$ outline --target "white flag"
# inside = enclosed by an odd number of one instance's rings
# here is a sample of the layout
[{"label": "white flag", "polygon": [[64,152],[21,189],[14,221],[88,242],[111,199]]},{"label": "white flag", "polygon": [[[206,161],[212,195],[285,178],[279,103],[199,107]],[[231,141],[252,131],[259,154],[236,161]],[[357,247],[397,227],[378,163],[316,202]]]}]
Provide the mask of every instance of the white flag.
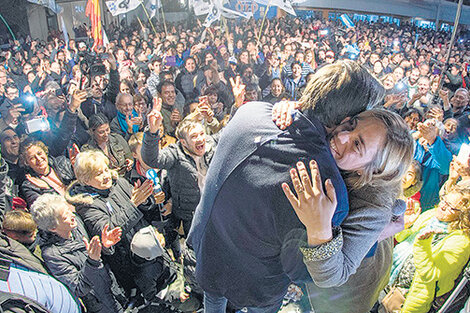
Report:
[{"label": "white flag", "polygon": [[208,0],[192,0],[190,3],[190,4],[194,9],[195,15],[197,16],[204,15],[209,13],[211,8],[211,2]]},{"label": "white flag", "polygon": [[63,17],[61,16],[63,15],[59,15],[61,24],[62,32],[63,32],[64,40],[67,47],[69,43],[69,38],[68,34]]},{"label": "white flag", "polygon": [[106,1],[106,4],[110,13],[114,16],[121,14],[126,13],[133,10],[137,8],[141,3],[139,0],[116,0],[114,1]]},{"label": "white flag", "polygon": [[209,14],[207,16],[205,21],[203,25],[205,27],[209,27],[216,21],[220,20],[221,15],[221,11],[215,4],[211,5]]},{"label": "white flag", "polygon": [[296,16],[296,13],[292,6],[292,0],[270,0],[272,1],[266,0],[253,0],[256,2],[260,4],[268,6],[268,5],[273,6],[275,6],[285,11],[289,14]]},{"label": "white flag", "polygon": [[158,10],[159,9],[161,8],[161,0],[149,0],[146,5],[150,18],[151,18],[155,17]]},{"label": "white flag", "polygon": [[102,32],[103,44],[104,47],[107,47],[109,44],[110,43],[106,33],[104,29],[105,28],[102,28]]}]

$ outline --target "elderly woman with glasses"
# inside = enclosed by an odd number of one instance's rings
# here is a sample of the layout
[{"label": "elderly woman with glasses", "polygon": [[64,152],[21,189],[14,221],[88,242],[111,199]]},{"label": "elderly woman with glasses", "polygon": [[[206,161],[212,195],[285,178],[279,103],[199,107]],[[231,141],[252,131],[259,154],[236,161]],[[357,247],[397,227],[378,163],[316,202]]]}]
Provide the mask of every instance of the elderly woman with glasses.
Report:
[{"label": "elderly woman with glasses", "polygon": [[455,187],[440,199],[439,204],[433,209],[419,215],[413,225],[396,235],[396,239],[400,242],[394,249],[392,272],[389,285],[396,288],[404,297],[404,302],[400,312],[428,312],[435,297],[439,297],[450,291],[454,286],[455,281],[469,259],[470,253],[470,189],[465,187]]}]

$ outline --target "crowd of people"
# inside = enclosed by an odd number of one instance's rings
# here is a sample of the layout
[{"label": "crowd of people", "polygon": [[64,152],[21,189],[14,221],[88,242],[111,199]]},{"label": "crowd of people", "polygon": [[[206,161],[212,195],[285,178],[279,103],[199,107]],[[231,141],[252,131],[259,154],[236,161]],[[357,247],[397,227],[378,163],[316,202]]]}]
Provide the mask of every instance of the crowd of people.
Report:
[{"label": "crowd of people", "polygon": [[[1,232],[0,261],[10,255],[8,281],[0,278],[0,291],[29,297],[54,312],[131,312],[182,312],[236,310],[253,312],[368,312],[374,305],[373,312],[426,312],[438,308],[453,289],[470,258],[470,42],[458,37],[446,64],[451,34],[413,26],[359,22],[352,28],[345,28],[340,21],[286,17],[267,20],[264,26],[252,19],[227,21],[227,25],[204,28],[194,16],[185,21],[153,28],[138,24],[110,26],[107,32],[110,42],[104,46],[94,45],[93,40],[65,42],[58,31],[46,41],[25,38],[13,41],[0,57]],[[266,113],[256,100],[274,104],[273,127],[289,134],[293,120],[301,120],[294,130],[299,133],[314,124],[316,131],[308,134],[314,147],[329,145],[312,164],[293,148],[274,148],[261,142],[265,138],[243,129],[266,127],[258,112]],[[274,250],[280,231],[290,236],[290,225],[310,231],[322,224],[311,220],[303,193],[321,194],[315,174],[319,169],[327,180],[324,207],[331,207],[322,236],[307,240],[307,247]],[[223,153],[237,157],[237,149],[247,149],[255,144],[244,168],[218,160]],[[265,265],[269,248],[283,264],[283,276],[275,276],[278,264]],[[223,211],[201,212],[202,224],[195,213],[200,201],[207,206],[223,207]],[[271,216],[269,205],[283,220],[264,223],[259,216]],[[222,134],[254,135],[229,142]],[[271,188],[253,189],[257,180]],[[218,181],[214,168],[228,176]],[[289,258],[301,258],[302,270]],[[257,255],[249,265],[245,254]],[[240,183],[244,174],[253,185]],[[294,185],[279,186],[277,178]],[[263,211],[247,209],[259,204]],[[242,215],[235,211],[243,204]]]}]

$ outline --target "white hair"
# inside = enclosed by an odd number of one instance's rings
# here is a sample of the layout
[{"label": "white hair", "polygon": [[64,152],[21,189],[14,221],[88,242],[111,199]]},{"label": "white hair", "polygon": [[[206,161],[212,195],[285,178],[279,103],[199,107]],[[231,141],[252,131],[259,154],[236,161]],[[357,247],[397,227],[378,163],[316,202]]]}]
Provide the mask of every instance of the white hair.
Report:
[{"label": "white hair", "polygon": [[62,209],[68,205],[64,197],[57,194],[45,194],[38,197],[31,207],[31,212],[33,219],[36,223],[39,229],[46,230],[48,231],[57,227],[58,225],[58,218],[61,213],[61,209]]}]

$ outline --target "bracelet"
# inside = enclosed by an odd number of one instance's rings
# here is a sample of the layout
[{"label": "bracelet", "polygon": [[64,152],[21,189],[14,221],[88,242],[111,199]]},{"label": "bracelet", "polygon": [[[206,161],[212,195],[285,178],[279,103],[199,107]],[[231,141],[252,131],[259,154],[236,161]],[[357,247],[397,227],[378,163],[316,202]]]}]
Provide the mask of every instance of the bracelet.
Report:
[{"label": "bracelet", "polygon": [[343,244],[343,240],[342,231],[340,227],[333,227],[333,239],[326,243],[313,247],[300,247],[300,251],[302,252],[303,256],[305,262],[312,261],[322,261],[327,259],[331,257],[335,254],[341,249]]}]

